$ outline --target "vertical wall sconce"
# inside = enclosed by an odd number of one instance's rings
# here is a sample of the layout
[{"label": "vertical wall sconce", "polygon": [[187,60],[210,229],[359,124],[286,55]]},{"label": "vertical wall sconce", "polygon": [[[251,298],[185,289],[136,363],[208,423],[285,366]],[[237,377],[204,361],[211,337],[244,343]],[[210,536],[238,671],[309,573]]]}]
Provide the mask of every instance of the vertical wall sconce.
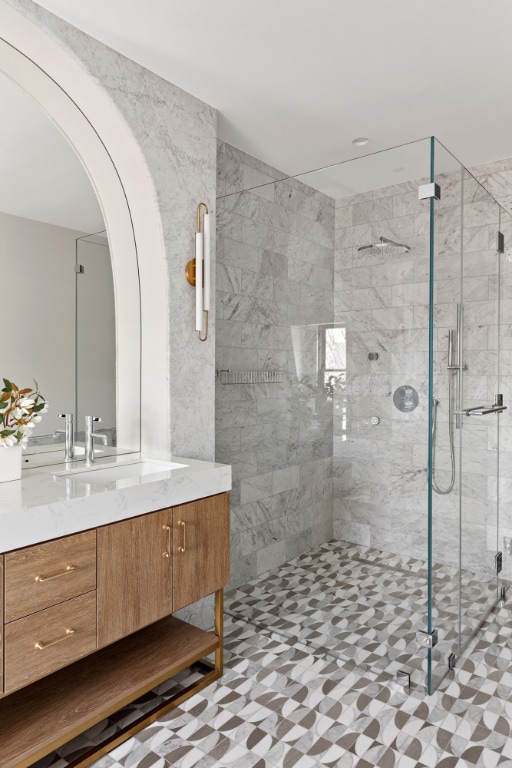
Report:
[{"label": "vertical wall sconce", "polygon": [[[208,337],[208,320],[211,296],[210,292],[211,286],[210,235],[210,218],[207,205],[203,201],[197,205],[197,230],[195,240],[195,258],[187,263],[185,273],[188,283],[196,287],[196,311],[195,316],[196,322],[195,327],[200,341],[205,341]],[[203,224],[201,231],[201,211],[204,207]]]}]

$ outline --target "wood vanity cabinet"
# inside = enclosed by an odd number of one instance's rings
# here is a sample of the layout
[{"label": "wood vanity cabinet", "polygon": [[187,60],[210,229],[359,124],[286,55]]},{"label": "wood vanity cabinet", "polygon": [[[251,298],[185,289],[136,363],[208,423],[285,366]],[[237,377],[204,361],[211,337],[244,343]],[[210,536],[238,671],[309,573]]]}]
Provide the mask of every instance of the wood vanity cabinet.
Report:
[{"label": "wood vanity cabinet", "polygon": [[4,554],[4,694],[10,693],[81,658],[96,650],[96,531],[88,531]]},{"label": "wood vanity cabinet", "polygon": [[[190,665],[198,663],[204,675],[166,700],[158,699],[154,709],[124,732],[107,735],[106,740],[75,764],[85,766],[163,713],[222,675],[223,617],[223,587],[229,582],[229,493],[220,494],[0,555],[0,768],[25,768]],[[215,631],[207,632],[172,616],[174,611],[215,592]],[[214,664],[204,661],[213,654]]]},{"label": "wood vanity cabinet", "polygon": [[98,544],[98,648],[104,647],[171,613],[172,609],[172,509],[164,510],[101,527],[97,530]]},{"label": "wood vanity cabinet", "polygon": [[98,648],[103,647],[224,587],[229,580],[229,494],[215,496],[112,524],[98,529]]},{"label": "wood vanity cabinet", "polygon": [[173,611],[176,611],[220,589],[229,582],[229,498],[226,493],[173,508],[173,564],[174,568],[173,585]]}]

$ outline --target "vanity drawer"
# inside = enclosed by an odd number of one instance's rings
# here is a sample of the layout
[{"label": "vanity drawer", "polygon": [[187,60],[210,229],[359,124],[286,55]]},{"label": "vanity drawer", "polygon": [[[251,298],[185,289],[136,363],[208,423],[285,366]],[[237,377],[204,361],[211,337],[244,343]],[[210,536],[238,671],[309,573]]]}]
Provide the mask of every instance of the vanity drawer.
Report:
[{"label": "vanity drawer", "polygon": [[5,625],[4,666],[4,693],[9,693],[75,661],[96,650],[96,593],[92,592]]},{"label": "vanity drawer", "polygon": [[96,589],[96,533],[94,530],[28,547],[5,555],[5,614],[4,621],[8,623],[77,596]]}]

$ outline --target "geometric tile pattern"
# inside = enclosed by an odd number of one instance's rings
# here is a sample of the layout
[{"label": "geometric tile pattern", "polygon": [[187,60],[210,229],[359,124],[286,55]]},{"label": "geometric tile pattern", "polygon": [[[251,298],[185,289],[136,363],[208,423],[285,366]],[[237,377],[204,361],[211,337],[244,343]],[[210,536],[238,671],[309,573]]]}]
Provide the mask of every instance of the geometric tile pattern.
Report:
[{"label": "geometric tile pattern", "polygon": [[[477,637],[472,640],[467,652],[431,697],[420,687],[408,689],[394,679],[356,665],[353,660],[333,657],[299,640],[284,639],[282,628],[278,632],[227,615],[225,619],[225,670],[223,678],[197,694],[95,762],[96,768],[364,768],[512,768],[512,616],[507,605],[490,613]],[[149,707],[151,697],[164,698],[175,685],[186,685],[188,672],[131,706],[76,740],[36,765],[65,768],[86,742],[91,743],[103,731],[136,718],[138,708]],[[394,583],[404,561],[356,547],[366,564],[373,561],[384,571],[383,560],[389,560],[388,578]],[[328,553],[335,548],[330,546],[315,554],[324,558],[320,567],[334,579]],[[422,578],[421,565],[411,561],[409,573]],[[295,601],[303,607],[300,577]],[[310,563],[299,558],[308,572]],[[308,585],[317,598],[313,582]],[[353,567],[367,567],[361,561]],[[292,599],[286,592],[280,599]],[[356,559],[353,548],[349,559]]]},{"label": "geometric tile pattern", "polygon": [[[394,677],[398,670],[408,670],[415,684],[423,684],[426,673],[426,650],[417,648],[416,632],[427,628],[427,567],[423,561],[340,541],[330,541],[234,590],[226,590],[225,611],[231,615],[271,629],[286,638],[302,642],[319,650]],[[433,626],[438,629],[440,642],[433,652],[433,665],[445,674],[449,657],[452,652],[459,656],[459,596],[461,603],[461,631],[463,639],[469,640],[497,599],[496,580],[437,564],[433,572]]]},{"label": "geometric tile pattern", "polygon": [[491,768],[512,766],[512,674],[506,671],[507,664],[493,653],[499,643],[512,650],[512,622],[504,609],[486,624],[485,635],[476,642],[462,668],[454,670],[439,692],[427,697],[417,689],[408,690],[371,672],[363,673],[348,662],[326,659],[237,620],[227,618],[226,667],[224,678],[187,701],[94,764],[99,768],[278,768],[371,768]]}]

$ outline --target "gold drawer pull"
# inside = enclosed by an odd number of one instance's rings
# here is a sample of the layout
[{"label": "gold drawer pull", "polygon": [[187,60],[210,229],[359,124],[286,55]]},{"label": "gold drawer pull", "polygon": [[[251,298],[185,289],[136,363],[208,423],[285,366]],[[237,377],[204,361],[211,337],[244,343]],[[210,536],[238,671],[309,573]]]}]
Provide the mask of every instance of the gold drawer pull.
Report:
[{"label": "gold drawer pull", "polygon": [[164,525],[162,526],[163,530],[167,531],[168,539],[168,544],[167,548],[168,549],[163,552],[163,556],[164,558],[168,558],[170,557],[171,547],[171,529],[169,525]]},{"label": "gold drawer pull", "polygon": [[67,574],[75,570],[76,570],[76,566],[72,565],[68,565],[65,570],[48,576],[38,575],[34,578],[36,582],[43,583],[49,581]]},{"label": "gold drawer pull", "polygon": [[35,643],[35,648],[38,649],[43,650],[52,646],[67,639],[75,633],[75,629],[68,628],[65,635],[55,640],[49,642],[45,642],[39,641]]},{"label": "gold drawer pull", "polygon": [[184,553],[186,550],[186,526],[184,521],[178,521],[178,525],[183,527],[183,544],[182,546],[178,546],[178,552]]}]

